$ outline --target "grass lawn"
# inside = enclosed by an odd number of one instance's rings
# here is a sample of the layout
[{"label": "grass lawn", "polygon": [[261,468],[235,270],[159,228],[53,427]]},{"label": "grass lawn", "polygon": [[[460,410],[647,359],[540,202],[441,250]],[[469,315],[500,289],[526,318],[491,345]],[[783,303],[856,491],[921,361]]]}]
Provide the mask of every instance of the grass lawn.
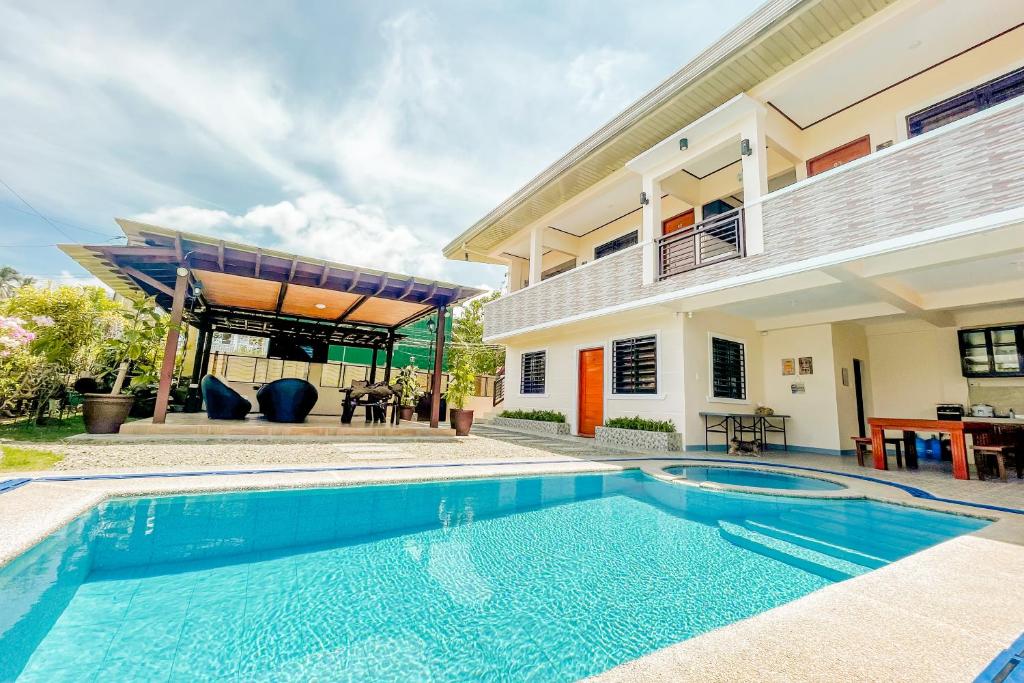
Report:
[{"label": "grass lawn", "polygon": [[1,456],[0,461],[0,471],[24,471],[49,469],[64,457],[48,451],[5,445],[0,447]]},{"label": "grass lawn", "polygon": [[77,434],[84,433],[85,429],[82,416],[78,415],[61,420],[50,419],[45,426],[36,425],[32,419],[22,420],[15,422],[0,424],[0,439],[9,439],[15,441],[40,442],[57,441]]}]

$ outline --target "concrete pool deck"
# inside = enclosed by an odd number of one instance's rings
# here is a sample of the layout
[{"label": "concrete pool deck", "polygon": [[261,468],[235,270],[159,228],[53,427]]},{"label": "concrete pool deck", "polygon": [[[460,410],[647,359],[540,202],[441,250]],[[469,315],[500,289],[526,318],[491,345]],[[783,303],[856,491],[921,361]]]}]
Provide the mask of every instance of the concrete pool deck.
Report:
[{"label": "concrete pool deck", "polygon": [[[766,464],[775,457],[749,462],[755,468],[835,479],[849,488],[838,492],[786,492],[821,497],[853,496],[996,520],[985,529],[946,542],[853,579],[834,584],[788,604],[628,662],[596,678],[615,681],[734,681],[738,680],[971,681],[1024,630],[1024,515],[914,497],[904,488],[838,474],[795,472]],[[299,471],[286,471],[285,463],[257,465],[236,453],[244,444],[235,445],[235,467],[196,465],[186,456],[183,464],[128,468],[92,467],[77,471],[25,474],[31,481],[0,495],[0,566],[106,497],[401,482],[441,479],[607,471],[638,467],[660,478],[674,478],[661,468],[680,465],[687,456],[706,466],[715,454],[673,454],[671,459],[655,457],[630,458],[576,441],[531,439],[529,447],[494,430],[480,430],[490,437],[463,443],[455,458],[413,445],[362,450],[359,459],[330,457],[331,450],[292,462]],[[110,477],[128,470],[137,478],[90,478],[56,481],[77,474]],[[816,462],[822,469],[839,459],[820,455]],[[970,503],[971,486],[954,492]],[[336,450],[360,451],[354,444],[334,444]],[[991,504],[990,500],[974,496],[974,503]],[[214,474],[229,469],[247,473]],[[949,491],[931,492],[946,499]],[[913,484],[925,489],[919,477]]]}]

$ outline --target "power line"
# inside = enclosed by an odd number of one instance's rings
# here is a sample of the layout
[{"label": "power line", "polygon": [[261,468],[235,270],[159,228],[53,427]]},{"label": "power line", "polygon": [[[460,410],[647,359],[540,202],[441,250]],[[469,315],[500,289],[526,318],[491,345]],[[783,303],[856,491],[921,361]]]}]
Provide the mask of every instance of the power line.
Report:
[{"label": "power line", "polygon": [[[52,227],[56,231],[70,240],[76,241],[76,238],[71,235],[48,218],[39,211],[0,177],[0,183],[17,198],[37,216]],[[96,232],[91,230],[83,228],[77,228],[89,232]],[[106,236],[109,233],[97,233]]]},{"label": "power line", "polygon": [[[99,229],[87,228],[80,225],[71,223],[64,221],[52,219],[53,222],[79,230],[107,237],[110,237],[110,233]],[[8,204],[0,205],[0,209],[3,209],[34,216],[38,214],[15,207]]]}]

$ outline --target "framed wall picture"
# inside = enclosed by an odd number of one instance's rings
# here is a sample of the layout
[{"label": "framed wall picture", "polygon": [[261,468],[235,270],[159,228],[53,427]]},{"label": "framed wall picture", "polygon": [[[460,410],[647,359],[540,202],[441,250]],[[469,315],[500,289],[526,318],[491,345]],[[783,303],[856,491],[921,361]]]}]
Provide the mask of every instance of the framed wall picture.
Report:
[{"label": "framed wall picture", "polygon": [[796,382],[791,384],[791,394],[798,394],[805,393],[806,389],[804,383],[800,382]]},{"label": "framed wall picture", "polygon": [[800,357],[798,361],[800,375],[813,375],[813,357]]},{"label": "framed wall picture", "polygon": [[787,376],[796,374],[795,363],[795,359],[791,358],[785,358],[781,360],[782,375]]}]

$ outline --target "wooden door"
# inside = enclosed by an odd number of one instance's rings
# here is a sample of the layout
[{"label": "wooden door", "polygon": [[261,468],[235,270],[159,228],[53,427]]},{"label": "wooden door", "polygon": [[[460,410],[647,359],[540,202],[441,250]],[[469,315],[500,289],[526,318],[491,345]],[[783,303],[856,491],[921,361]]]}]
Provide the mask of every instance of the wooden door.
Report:
[{"label": "wooden door", "polygon": [[578,431],[581,436],[595,436],[595,427],[603,424],[603,390],[604,386],[603,377],[603,348],[580,350],[579,363],[579,408]]},{"label": "wooden door", "polygon": [[687,211],[667,219],[663,223],[663,234],[667,235],[687,227],[694,225],[695,221],[695,214],[693,209]]},{"label": "wooden door", "polygon": [[807,175],[810,177],[839,166],[853,160],[871,154],[870,136],[864,136],[812,159],[807,162]]}]

